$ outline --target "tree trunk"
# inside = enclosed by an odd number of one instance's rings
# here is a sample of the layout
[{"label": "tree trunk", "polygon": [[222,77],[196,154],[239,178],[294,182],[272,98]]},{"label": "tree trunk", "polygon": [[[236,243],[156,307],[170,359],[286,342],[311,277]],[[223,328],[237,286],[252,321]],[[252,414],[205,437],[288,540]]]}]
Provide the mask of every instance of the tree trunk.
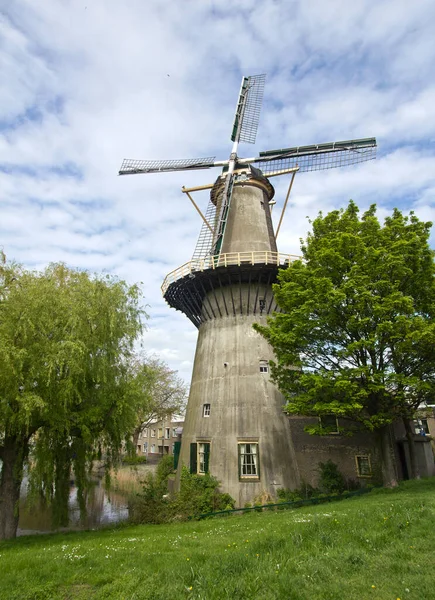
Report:
[{"label": "tree trunk", "polygon": [[411,474],[411,479],[421,479],[416,453],[416,447],[414,439],[414,432],[411,426],[410,420],[404,417],[403,421],[406,433],[406,437],[408,441],[409,454],[410,458]]},{"label": "tree trunk", "polygon": [[388,425],[383,427],[379,431],[382,465],[383,486],[392,488],[398,486],[397,473],[395,463],[393,456],[393,450],[391,442],[391,433],[390,426]]},{"label": "tree trunk", "polygon": [[137,455],[137,448],[139,436],[141,432],[142,428],[143,427],[139,427],[134,430],[132,437],[132,455],[135,456]]},{"label": "tree trunk", "polygon": [[27,455],[28,449],[28,439],[15,436],[4,438],[2,457],[3,461],[0,483],[0,540],[15,538],[18,525],[19,515],[19,508],[20,488],[22,480],[24,461]]}]

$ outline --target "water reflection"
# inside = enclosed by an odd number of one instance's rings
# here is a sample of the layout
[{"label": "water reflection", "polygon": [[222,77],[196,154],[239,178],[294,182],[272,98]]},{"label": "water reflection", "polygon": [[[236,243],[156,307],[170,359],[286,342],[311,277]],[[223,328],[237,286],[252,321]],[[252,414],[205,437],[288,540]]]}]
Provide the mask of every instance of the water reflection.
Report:
[{"label": "water reflection", "polygon": [[[96,480],[94,486],[88,491],[86,500],[87,516],[84,521],[80,521],[80,512],[77,499],[77,489],[74,484],[71,485],[68,510],[70,522],[68,527],[61,530],[68,530],[91,529],[128,519],[127,496],[118,492],[106,490],[101,480]],[[29,502],[23,493],[20,503],[20,513],[18,535],[53,531],[51,524],[51,509],[44,506]]]}]

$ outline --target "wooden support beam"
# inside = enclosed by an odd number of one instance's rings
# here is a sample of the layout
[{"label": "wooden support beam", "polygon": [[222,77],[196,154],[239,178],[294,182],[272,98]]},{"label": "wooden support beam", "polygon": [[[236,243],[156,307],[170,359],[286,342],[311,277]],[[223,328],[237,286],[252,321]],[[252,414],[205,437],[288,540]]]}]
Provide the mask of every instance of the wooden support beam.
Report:
[{"label": "wooden support beam", "polygon": [[211,232],[212,234],[214,233],[213,229],[208,222],[196,203],[195,202],[189,192],[189,191],[193,191],[193,188],[187,189],[183,187],[182,190],[189,198],[191,202],[201,217],[204,222]]},{"label": "wooden support beam", "polygon": [[289,186],[287,194],[282,211],[277,229],[275,236],[275,240],[277,238],[279,233],[282,222],[284,216],[288,201],[291,191],[296,172],[293,172],[291,180]]}]

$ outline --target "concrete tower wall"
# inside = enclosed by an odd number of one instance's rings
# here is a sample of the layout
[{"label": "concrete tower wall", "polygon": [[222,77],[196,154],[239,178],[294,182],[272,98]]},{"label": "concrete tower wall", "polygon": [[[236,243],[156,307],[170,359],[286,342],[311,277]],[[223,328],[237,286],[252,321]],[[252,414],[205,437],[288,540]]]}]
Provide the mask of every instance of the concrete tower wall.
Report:
[{"label": "concrete tower wall", "polygon": [[239,252],[268,251],[276,252],[276,243],[273,231],[269,202],[271,195],[267,193],[265,186],[254,180],[245,185],[236,184],[234,188],[221,251],[223,253]]},{"label": "concrete tower wall", "polygon": [[[266,316],[243,315],[243,316],[217,318],[202,324],[199,331],[189,402],[183,432],[180,462],[190,465],[190,447],[191,443],[210,442],[209,472],[221,481],[221,489],[229,493],[240,507],[265,491],[275,496],[279,487],[298,487],[300,482],[290,432],[289,421],[283,413],[283,397],[271,382],[269,373],[260,372],[260,361],[267,361],[273,358],[273,352],[265,339],[253,330],[252,326],[254,322],[265,323]],[[239,479],[238,446],[240,442],[258,443],[259,463],[259,478],[250,480]],[[204,416],[204,404],[210,404],[210,416]]]}]

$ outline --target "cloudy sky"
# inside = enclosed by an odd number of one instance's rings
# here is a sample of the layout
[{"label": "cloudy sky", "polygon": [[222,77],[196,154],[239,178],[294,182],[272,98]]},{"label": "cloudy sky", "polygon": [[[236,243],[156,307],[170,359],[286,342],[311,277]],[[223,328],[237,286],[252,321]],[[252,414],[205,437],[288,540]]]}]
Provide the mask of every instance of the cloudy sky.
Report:
[{"label": "cloudy sky", "polygon": [[[256,146],[241,145],[240,156],[251,156],[260,150],[376,136],[379,147],[377,160],[355,167],[300,174],[295,180],[289,210],[278,240],[279,251],[298,254],[300,238],[309,228],[307,217],[345,205],[351,197],[362,209],[376,201],[383,216],[396,206],[406,211],[413,209],[421,218],[435,220],[435,2],[431,0],[232,0],[38,0],[0,1],[0,245],[8,257],[36,269],[60,260],[75,268],[114,274],[132,283],[142,281],[150,318],[144,340],[145,347],[170,363],[188,381],[190,377],[197,331],[187,318],[165,305],[159,288],[166,274],[191,259],[201,223],[180,187],[211,183],[219,172],[210,171],[117,177],[122,158],[160,159],[216,156],[220,160],[229,157],[231,125],[242,75],[267,73],[264,101]],[[274,181],[278,209],[282,204],[288,180]],[[207,191],[195,197],[203,208],[208,203]]]}]

